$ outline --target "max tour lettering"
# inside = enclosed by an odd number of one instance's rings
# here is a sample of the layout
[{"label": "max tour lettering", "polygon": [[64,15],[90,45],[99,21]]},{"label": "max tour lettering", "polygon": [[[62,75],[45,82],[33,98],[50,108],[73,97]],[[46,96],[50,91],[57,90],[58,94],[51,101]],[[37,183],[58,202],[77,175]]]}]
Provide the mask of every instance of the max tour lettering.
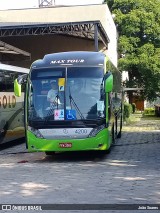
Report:
[{"label": "max tour lettering", "polygon": [[50,62],[50,64],[62,64],[69,63],[67,64],[72,63],[84,63],[85,60],[83,59],[69,59],[67,60],[55,60]]}]

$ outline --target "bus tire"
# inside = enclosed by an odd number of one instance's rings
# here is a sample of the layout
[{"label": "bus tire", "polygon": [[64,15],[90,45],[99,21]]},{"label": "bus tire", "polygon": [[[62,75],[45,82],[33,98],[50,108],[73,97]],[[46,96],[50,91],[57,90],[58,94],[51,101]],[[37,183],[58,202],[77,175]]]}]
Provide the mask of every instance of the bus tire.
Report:
[{"label": "bus tire", "polygon": [[109,154],[111,151],[111,147],[110,145],[109,149],[106,150],[106,154]]},{"label": "bus tire", "polygon": [[54,155],[56,153],[53,151],[47,151],[44,153],[48,156]]}]

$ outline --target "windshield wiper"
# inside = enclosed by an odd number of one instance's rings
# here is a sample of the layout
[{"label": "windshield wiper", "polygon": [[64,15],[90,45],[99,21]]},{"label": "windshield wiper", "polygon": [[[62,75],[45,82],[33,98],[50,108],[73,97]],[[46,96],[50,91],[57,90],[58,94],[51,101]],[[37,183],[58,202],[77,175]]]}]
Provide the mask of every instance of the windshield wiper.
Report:
[{"label": "windshield wiper", "polygon": [[85,119],[79,108],[73,98],[71,94],[71,91],[69,86],[69,95],[71,110],[72,108],[72,103],[75,108],[76,108],[79,115],[82,120],[84,119],[85,121]]},{"label": "windshield wiper", "polygon": [[57,110],[59,106],[57,105],[61,104],[59,93],[59,90],[58,93],[55,98],[56,106]]}]

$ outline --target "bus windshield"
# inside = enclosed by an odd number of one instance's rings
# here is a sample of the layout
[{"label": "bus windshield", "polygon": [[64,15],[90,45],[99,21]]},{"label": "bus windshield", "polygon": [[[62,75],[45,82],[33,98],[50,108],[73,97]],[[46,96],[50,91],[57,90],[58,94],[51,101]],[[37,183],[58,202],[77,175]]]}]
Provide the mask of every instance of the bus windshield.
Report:
[{"label": "bus windshield", "polygon": [[101,97],[101,90],[103,81],[104,71],[102,67],[65,67],[61,68],[57,68],[37,69],[33,69],[30,77],[28,106],[29,108],[28,115],[28,119],[31,121],[45,120],[49,121],[70,120],[76,120],[99,119],[104,118],[104,101]]}]

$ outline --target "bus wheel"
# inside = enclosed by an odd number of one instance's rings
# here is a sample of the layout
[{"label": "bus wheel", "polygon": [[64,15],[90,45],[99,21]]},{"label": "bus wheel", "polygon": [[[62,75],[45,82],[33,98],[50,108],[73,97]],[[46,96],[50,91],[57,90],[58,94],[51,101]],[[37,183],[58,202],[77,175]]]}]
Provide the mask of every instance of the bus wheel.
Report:
[{"label": "bus wheel", "polygon": [[48,156],[51,155],[53,155],[56,153],[54,151],[48,151],[44,153]]}]

